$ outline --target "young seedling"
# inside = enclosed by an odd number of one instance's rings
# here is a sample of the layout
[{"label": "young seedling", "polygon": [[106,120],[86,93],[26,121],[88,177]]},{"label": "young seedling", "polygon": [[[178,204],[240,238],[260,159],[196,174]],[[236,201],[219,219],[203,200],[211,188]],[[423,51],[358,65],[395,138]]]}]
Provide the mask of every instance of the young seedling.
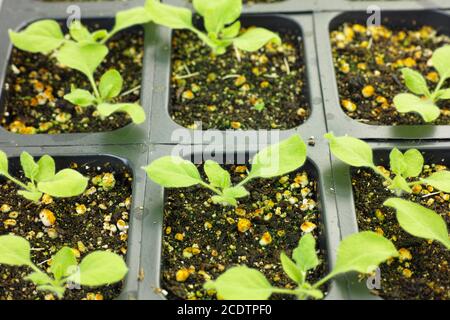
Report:
[{"label": "young seedling", "polygon": [[[373,163],[373,151],[369,144],[361,140],[348,136],[336,137],[331,133],[327,133],[325,136],[329,141],[331,151],[335,157],[349,165],[355,167],[365,167],[370,168],[384,179],[387,187],[399,197],[404,193],[412,194],[412,187],[416,185],[424,184],[431,185],[435,189],[448,193],[450,192],[450,172],[445,170],[436,172],[426,178],[412,179],[418,177],[422,172],[424,161],[422,154],[417,149],[412,149],[408,150],[404,153],[395,148],[390,152],[390,169],[395,175],[394,179]],[[399,198],[389,198],[383,205],[394,208],[397,210],[397,219],[401,227],[407,232],[415,236],[427,239],[437,240],[450,250],[450,240],[446,224],[443,218],[437,213],[418,204]]]},{"label": "young seedling", "polygon": [[310,284],[307,280],[308,273],[315,269],[320,263],[316,251],[316,242],[313,236],[308,233],[301,238],[298,246],[293,252],[291,260],[283,251],[280,257],[281,263],[284,271],[289,278],[297,284],[296,289],[273,287],[260,271],[243,266],[232,267],[214,281],[207,282],[203,287],[207,290],[216,290],[218,296],[227,300],[266,300],[273,294],[283,294],[294,295],[303,300],[307,298],[322,299],[324,295],[320,288],[325,283],[338,275],[353,271],[366,274],[372,273],[378,265],[393,257],[398,257],[398,252],[392,242],[374,232],[366,231],[351,235],[344,239],[338,247],[336,264],[329,274],[314,284]]},{"label": "young seedling", "polygon": [[266,44],[270,42],[280,44],[281,40],[278,35],[264,28],[251,28],[241,34],[241,24],[238,20],[241,14],[242,8],[242,0],[193,0],[193,5],[196,11],[204,20],[204,26],[207,32],[204,32],[195,27],[192,21],[192,14],[191,10],[174,6],[163,4],[158,0],[147,0],[146,4],[146,8],[152,20],[156,23],[172,29],[186,29],[193,32],[207,45],[217,54],[225,54],[227,47],[232,45],[236,48],[245,51],[253,52],[258,50]]},{"label": "young seedling", "polygon": [[179,188],[200,185],[213,191],[216,194],[211,198],[214,203],[219,204],[237,206],[237,199],[250,195],[244,186],[249,181],[256,178],[269,178],[286,174],[295,170],[303,165],[306,159],[306,145],[298,135],[295,135],[290,138],[262,150],[253,157],[251,169],[246,178],[236,185],[232,187],[230,174],[217,163],[210,160],[206,161],[204,165],[204,170],[210,183],[203,181],[197,168],[192,162],[183,159],[179,157],[167,156],[156,160],[143,169],[147,172],[148,177],[155,182],[166,188]]},{"label": "young seedling", "polygon": [[139,124],[143,123],[146,117],[142,107],[135,103],[114,103],[114,99],[122,93],[123,80],[119,72],[113,69],[108,71],[101,77],[99,87],[94,78],[94,73],[105,58],[109,50],[104,43],[118,32],[134,25],[150,22],[150,17],[144,7],[139,7],[119,12],[116,16],[116,23],[111,32],[102,29],[92,33],[78,21],[74,21],[69,28],[69,35],[64,36],[59,24],[53,20],[43,20],[35,22],[20,32],[8,31],[12,42],[19,49],[30,52],[46,54],[53,53],[60,64],[83,73],[87,77],[94,93],[82,89],[72,88],[71,93],[64,96],[66,100],[81,107],[95,106],[101,118],[107,117],[116,112],[124,112],[128,114],[134,123]]},{"label": "young seedling", "polygon": [[440,80],[432,93],[427,85],[425,78],[418,72],[409,68],[404,68],[401,70],[407,87],[412,93],[401,93],[394,97],[394,104],[397,110],[401,113],[416,112],[427,122],[431,122],[437,119],[440,115],[440,108],[436,105],[438,101],[450,99],[450,88],[442,89],[442,87],[450,77],[450,46],[447,45],[436,50],[431,59],[434,68],[439,72]]},{"label": "young seedling", "polygon": [[42,156],[37,163],[29,153],[23,152],[20,157],[21,164],[25,177],[29,179],[29,182],[25,183],[21,181],[9,174],[8,158],[4,152],[0,150],[0,175],[5,177],[23,189],[17,193],[30,201],[38,202],[44,193],[54,197],[64,198],[76,196],[81,194],[86,190],[88,183],[88,178],[86,178],[76,171],[71,169],[66,169],[56,172],[55,167],[55,162],[53,158],[47,155]]},{"label": "young seedling", "polygon": [[38,268],[31,260],[31,250],[29,242],[21,237],[10,235],[0,236],[0,264],[21,267],[28,267],[33,271],[24,279],[32,282],[37,286],[37,290],[51,292],[55,294],[61,299],[64,295],[66,289],[66,285],[70,283],[85,286],[94,287],[111,284],[121,281],[127,273],[128,269],[122,257],[111,252],[105,251],[95,251],[84,257],[79,265],[72,249],[68,247],[64,247],[55,254],[52,258],[52,263],[50,269],[50,275]]}]

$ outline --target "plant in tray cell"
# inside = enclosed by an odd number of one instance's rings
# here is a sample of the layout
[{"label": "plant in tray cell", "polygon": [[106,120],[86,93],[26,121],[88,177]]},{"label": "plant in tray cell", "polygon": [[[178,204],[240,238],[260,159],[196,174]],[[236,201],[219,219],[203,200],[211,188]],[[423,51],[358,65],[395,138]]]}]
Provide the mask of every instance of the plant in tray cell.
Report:
[{"label": "plant in tray cell", "polygon": [[437,119],[441,113],[441,109],[436,105],[440,101],[450,99],[450,88],[443,88],[444,85],[450,77],[450,46],[447,45],[436,50],[433,54],[431,61],[438,73],[440,78],[438,83],[434,90],[432,91],[428,88],[426,80],[419,72],[409,68],[404,68],[401,70],[407,87],[412,93],[402,93],[395,96],[394,100],[394,104],[396,108],[400,113],[415,112],[419,114],[427,122],[431,122]]},{"label": "plant in tray cell", "polygon": [[21,165],[25,176],[29,181],[25,183],[14,177],[9,172],[8,159],[5,153],[0,150],[0,175],[5,177],[16,184],[23,189],[18,192],[23,197],[34,202],[38,202],[44,193],[54,197],[64,198],[77,196],[81,194],[86,190],[88,183],[88,179],[75,170],[69,169],[64,169],[58,172],[55,169],[55,162],[53,158],[47,155],[42,156],[37,163],[29,153],[23,152],[20,157]]},{"label": "plant in tray cell", "polygon": [[280,258],[284,272],[298,285],[292,289],[274,287],[260,271],[243,266],[237,266],[229,269],[215,280],[205,283],[205,289],[217,291],[218,296],[228,300],[266,300],[273,294],[284,294],[295,295],[299,299],[313,298],[320,299],[324,296],[320,287],[328,281],[341,274],[353,271],[369,274],[373,272],[377,266],[390,258],[398,256],[398,252],[392,242],[374,232],[367,231],[351,235],[344,239],[338,247],[336,263],[332,271],[325,277],[313,284],[306,282],[306,275],[320,264],[316,251],[316,245],[314,237],[310,234],[304,235],[300,240],[297,248],[293,250],[292,259],[282,252]]},{"label": "plant in tray cell", "polygon": [[118,32],[135,25],[149,22],[150,18],[146,10],[142,7],[138,7],[117,13],[115,25],[110,32],[103,29],[91,32],[77,20],[70,25],[68,35],[64,35],[58,22],[51,20],[43,20],[35,22],[20,32],[9,31],[11,41],[18,49],[34,53],[40,53],[50,56],[54,56],[60,64],[83,73],[88,79],[94,93],[73,87],[71,93],[64,96],[66,100],[81,107],[95,106],[100,116],[104,118],[116,112],[123,112],[128,113],[134,123],[139,124],[145,121],[145,114],[141,106],[135,103],[114,103],[114,99],[121,95],[123,80],[119,72],[113,69],[106,72],[101,78],[98,87],[93,74],[109,53],[105,43]]},{"label": "plant in tray cell", "polygon": [[0,264],[11,266],[26,267],[30,268],[32,271],[25,279],[34,283],[39,291],[45,291],[55,293],[60,299],[63,298],[66,290],[66,285],[70,283],[84,286],[95,287],[115,283],[121,281],[127,273],[128,269],[122,257],[111,252],[105,251],[96,251],[85,256],[79,264],[73,249],[68,247],[64,247],[57,252],[52,258],[49,274],[43,271],[35,264],[31,261],[31,250],[30,243],[22,237],[11,235],[0,236]]},{"label": "plant in tray cell", "polygon": [[435,189],[445,192],[450,192],[450,171],[443,170],[435,172],[424,178],[417,178],[423,172],[424,159],[421,153],[415,149],[407,150],[404,154],[395,147],[390,154],[390,168],[394,177],[385,169],[374,164],[373,159],[373,151],[369,144],[361,140],[348,136],[336,137],[331,133],[324,135],[329,141],[331,151],[335,157],[353,167],[366,167],[371,169],[385,180],[384,185],[397,196],[387,199],[383,205],[396,209],[396,216],[400,225],[405,231],[414,236],[427,239],[435,240],[441,243],[448,249],[450,249],[450,240],[446,223],[442,217],[437,213],[416,203],[400,198],[404,194],[412,194],[414,189],[422,184],[426,184],[431,186]]},{"label": "plant in tray cell", "polygon": [[227,48],[232,45],[236,48],[245,51],[256,51],[268,43],[272,42],[280,44],[281,40],[279,36],[271,31],[263,28],[251,28],[241,34],[241,24],[239,19],[242,9],[242,0],[218,0],[214,1],[206,0],[194,0],[193,5],[197,13],[203,17],[204,23],[205,31],[198,29],[193,23],[193,19],[192,12],[188,9],[182,8],[160,3],[160,0],[148,0],[146,4],[146,9],[154,22],[173,29],[185,29],[193,31],[196,35],[216,53],[221,54],[225,53]]},{"label": "plant in tray cell", "polygon": [[269,178],[283,175],[293,171],[303,165],[306,159],[306,145],[299,136],[295,135],[290,138],[262,150],[253,157],[251,169],[247,177],[235,186],[231,185],[230,173],[223,169],[218,163],[211,160],[207,160],[204,165],[204,170],[208,178],[209,183],[203,180],[196,166],[191,162],[178,157],[168,156],[157,159],[144,169],[150,179],[164,187],[169,188],[179,188],[200,185],[216,193],[212,198],[213,202],[217,204],[230,205],[236,206],[238,198],[248,197],[249,193],[244,186],[251,180],[257,178]]}]

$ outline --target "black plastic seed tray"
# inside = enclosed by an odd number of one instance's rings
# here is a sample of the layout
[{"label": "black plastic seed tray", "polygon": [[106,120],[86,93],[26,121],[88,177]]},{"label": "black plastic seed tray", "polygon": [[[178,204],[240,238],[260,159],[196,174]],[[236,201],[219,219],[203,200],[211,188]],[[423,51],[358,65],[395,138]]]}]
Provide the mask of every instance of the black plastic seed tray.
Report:
[{"label": "black plastic seed tray", "polygon": [[[283,0],[270,3],[256,3],[251,1],[243,6],[243,13],[289,13],[312,12],[317,6],[318,0]],[[175,5],[181,7],[185,7],[192,8],[192,2],[188,0],[161,0],[168,4]]]},{"label": "black plastic seed tray", "polygon": [[[4,112],[4,85],[6,72],[9,65],[9,59],[12,47],[8,34],[8,29],[20,30],[33,21],[44,19],[66,20],[73,12],[67,8],[72,5],[80,7],[81,21],[88,23],[93,22],[99,22],[108,28],[113,27],[115,12],[133,7],[141,3],[143,1],[129,1],[125,2],[119,1],[110,2],[106,5],[99,2],[83,3],[72,2],[68,3],[52,3],[35,0],[6,0],[0,12],[0,54],[0,86],[2,90],[0,94],[0,112]],[[114,131],[99,133],[70,133],[51,135],[47,134],[25,135],[12,133],[0,126],[0,145],[35,146],[70,145],[97,145],[116,144],[145,143],[149,140],[150,124],[150,111],[152,92],[153,68],[154,67],[153,58],[154,48],[149,44],[152,37],[149,25],[145,25],[145,49],[142,74],[141,103],[146,113],[147,117],[146,122],[140,125],[130,124]]]},{"label": "black plastic seed tray", "polygon": [[299,41],[303,41],[306,70],[307,84],[309,88],[308,92],[311,110],[311,114],[305,122],[296,128],[287,130],[255,130],[237,131],[229,130],[225,131],[215,130],[193,130],[185,128],[175,122],[169,114],[170,102],[171,54],[172,33],[169,29],[156,26],[155,36],[152,40],[155,47],[155,59],[156,63],[152,107],[150,143],[173,144],[177,143],[186,144],[192,144],[210,143],[211,139],[215,139],[215,143],[229,139],[243,142],[247,137],[261,135],[278,135],[282,138],[287,138],[296,132],[305,137],[315,137],[323,135],[325,128],[325,123],[318,74],[317,62],[313,32],[312,15],[305,14],[299,15],[282,15],[262,14],[260,15],[243,15],[242,21],[244,25],[255,25],[265,27],[275,31],[281,28],[288,28],[297,32],[301,36]]},{"label": "black plastic seed tray", "polygon": [[18,157],[22,151],[26,151],[36,157],[46,154],[50,155],[55,158],[57,168],[66,168],[70,163],[74,162],[80,165],[86,164],[93,166],[109,163],[120,168],[124,165],[130,169],[133,175],[132,194],[132,204],[129,217],[128,248],[126,261],[129,269],[129,271],[125,279],[123,290],[118,299],[126,300],[137,299],[139,265],[141,244],[142,222],[143,206],[145,194],[146,179],[145,172],[140,168],[146,164],[148,155],[148,148],[144,145],[131,145],[129,146],[86,146],[82,148],[69,146],[63,147],[27,147],[23,148],[7,147],[0,148],[11,158],[10,173],[19,169],[19,164]]},{"label": "black plastic seed tray", "polygon": [[[336,12],[318,13],[314,15],[316,38],[322,40],[317,42],[317,50],[319,54],[319,65],[321,82],[324,99],[325,114],[329,130],[338,135],[348,134],[355,137],[364,139],[450,139],[450,126],[438,125],[403,125],[395,126],[373,125],[362,123],[347,116],[341,107],[331,49],[330,32],[346,21],[365,25],[369,14],[364,11],[349,11],[347,12]],[[430,25],[436,28],[442,34],[450,35],[450,16],[447,12],[412,10],[408,11],[383,11],[381,16],[384,24],[388,26],[412,26],[415,20],[418,24]]]},{"label": "black plastic seed tray", "polygon": [[[359,231],[356,214],[351,178],[351,168],[347,165],[336,158],[332,157],[333,173],[335,184],[339,221],[342,238]],[[450,142],[442,142],[408,141],[410,142],[393,143],[389,142],[381,143],[370,143],[374,151],[374,161],[376,165],[389,166],[389,154],[392,149],[396,147],[403,151],[413,148],[420,150],[423,154],[425,159],[425,163],[443,164],[449,166],[450,164]],[[349,299],[381,299],[370,293],[365,284],[365,281],[358,281],[356,275],[347,275],[349,286]]]},{"label": "black plastic seed tray", "polygon": [[336,11],[344,9],[350,11],[364,11],[368,10],[372,11],[378,8],[382,10],[406,10],[410,9],[412,10],[435,9],[450,9],[450,2],[447,0],[393,0],[375,1],[353,0],[335,0],[331,1],[327,0],[317,0],[317,11]]},{"label": "black plastic seed tray", "polygon": [[[161,275],[163,224],[164,206],[164,188],[148,179],[143,222],[143,233],[141,255],[141,266],[146,277],[140,283],[138,299],[165,299],[165,288],[161,288]],[[338,228],[338,223],[329,154],[325,141],[321,138],[317,146],[308,148],[308,159],[304,167],[318,179],[318,187],[319,201],[322,214],[325,238],[322,242],[327,249],[328,262],[332,267],[335,263],[336,249],[340,239],[340,232]],[[230,146],[226,147],[222,146],[203,147],[198,145],[194,146],[185,146],[153,145],[150,149],[149,163],[163,156],[172,155],[185,155],[184,158],[199,164],[208,159],[220,159],[229,164],[244,164],[260,149],[256,146]],[[346,299],[346,285],[342,277],[332,282],[327,299]]]}]

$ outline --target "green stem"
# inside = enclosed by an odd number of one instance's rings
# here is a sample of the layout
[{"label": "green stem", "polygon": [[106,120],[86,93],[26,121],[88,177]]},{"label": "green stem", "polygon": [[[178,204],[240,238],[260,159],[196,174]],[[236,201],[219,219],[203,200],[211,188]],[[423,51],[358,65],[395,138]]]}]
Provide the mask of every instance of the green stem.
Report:
[{"label": "green stem", "polygon": [[100,41],[100,44],[104,44],[116,34],[116,31],[112,30],[113,31],[109,32],[107,36]]},{"label": "green stem", "polygon": [[94,91],[94,93],[97,99],[99,100],[101,99],[98,88],[97,87],[96,83],[92,75],[91,75],[88,77],[91,85]]},{"label": "green stem", "polygon": [[439,92],[442,86],[445,82],[447,79],[444,77],[443,76],[440,80],[433,93],[431,96],[432,101],[435,102],[437,93]]},{"label": "green stem", "polygon": [[208,184],[203,181],[201,181],[200,184],[201,185],[209,189],[215,193],[219,195],[222,195],[222,192],[218,189],[214,187],[209,184]]},{"label": "green stem", "polygon": [[381,176],[387,181],[388,181],[389,184],[393,184],[393,180],[389,177],[386,176],[377,166],[373,166],[372,168],[375,172],[376,173]]},{"label": "green stem", "polygon": [[333,273],[329,273],[329,274],[320,280],[315,283],[312,287],[313,289],[317,289],[328,281],[335,276],[334,275]]},{"label": "green stem", "polygon": [[12,182],[26,190],[31,192],[32,191],[28,186],[12,176],[8,174],[5,174],[5,177],[12,181]]},{"label": "green stem", "polygon": [[240,182],[236,187],[241,187],[247,183],[252,179],[254,178],[250,175],[248,175],[245,179]]}]

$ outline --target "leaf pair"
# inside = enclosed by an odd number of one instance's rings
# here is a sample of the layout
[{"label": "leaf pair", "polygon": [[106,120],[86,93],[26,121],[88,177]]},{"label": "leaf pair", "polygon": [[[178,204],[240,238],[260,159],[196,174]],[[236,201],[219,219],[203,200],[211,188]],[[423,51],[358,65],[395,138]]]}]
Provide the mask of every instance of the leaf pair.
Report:
[{"label": "leaf pair", "polygon": [[431,122],[437,119],[440,115],[440,108],[435,104],[440,100],[445,100],[450,99],[450,88],[445,89],[441,89],[446,80],[450,77],[450,46],[447,45],[436,50],[433,54],[431,60],[434,67],[438,72],[440,77],[440,81],[433,92],[430,92],[425,78],[418,72],[409,68],[403,68],[401,71],[407,87],[413,94],[409,93],[402,93],[397,95],[394,99],[394,104],[397,110],[401,113],[416,112],[427,122]]},{"label": "leaf pair", "polygon": [[228,46],[233,45],[237,48],[246,51],[257,51],[266,44],[270,42],[280,44],[281,40],[278,35],[264,28],[251,28],[240,35],[241,24],[238,20],[241,14],[242,8],[242,0],[194,0],[193,4],[195,11],[203,17],[206,33],[201,31],[194,26],[192,22],[192,13],[189,9],[181,8],[161,3],[159,0],[147,0],[146,4],[146,8],[153,21],[158,24],[174,29],[187,29],[196,33],[199,38],[214,50],[217,54],[221,54],[225,53]]},{"label": "leaf pair", "polygon": [[82,194],[87,187],[89,180],[76,171],[71,169],[66,169],[56,172],[54,159],[47,155],[42,156],[36,164],[33,157],[28,152],[23,152],[20,157],[21,164],[25,177],[29,179],[29,183],[25,184],[10,175],[8,171],[8,160],[6,154],[0,150],[0,175],[4,176],[24,189],[19,191],[19,194],[29,200],[38,202],[43,193],[62,198],[76,196]]},{"label": "leaf pair", "polygon": [[338,275],[352,271],[363,273],[372,273],[378,265],[393,257],[398,256],[398,252],[391,241],[373,232],[367,231],[351,235],[344,239],[338,247],[336,263],[331,273],[313,285],[306,283],[305,279],[307,272],[316,268],[319,263],[316,253],[314,236],[307,234],[300,239],[298,247],[294,250],[292,260],[283,253],[280,258],[284,270],[289,277],[300,286],[295,289],[274,288],[260,271],[243,266],[232,267],[214,281],[207,282],[204,286],[207,290],[213,289],[223,298],[229,300],[266,300],[274,293],[278,293],[296,295],[300,298],[309,297],[319,299],[324,296],[318,287]]},{"label": "leaf pair", "polygon": [[269,178],[282,175],[293,171],[303,165],[306,160],[306,145],[298,135],[295,135],[290,138],[262,150],[253,157],[251,170],[246,179],[236,186],[231,186],[231,181],[230,174],[217,163],[210,160],[206,161],[204,165],[204,170],[209,180],[209,184],[203,181],[197,168],[192,162],[183,159],[179,157],[168,156],[155,160],[148,166],[144,168],[149,178],[160,185],[167,188],[177,188],[194,186],[199,184],[212,190],[216,195],[211,199],[216,203],[237,205],[237,199],[247,196],[250,193],[242,186],[253,178]]},{"label": "leaf pair", "polygon": [[[434,188],[444,192],[450,192],[450,171],[439,171],[432,174],[426,178],[421,178],[419,181],[407,182],[405,178],[411,178],[418,177],[422,172],[424,161],[423,157],[419,151],[415,149],[411,149],[403,153],[396,148],[391,151],[390,156],[390,165],[391,169],[397,176],[393,179],[388,178],[377,168],[373,162],[373,154],[371,146],[363,141],[355,138],[346,136],[340,137],[336,137],[331,133],[324,135],[329,141],[331,151],[335,157],[348,164],[355,167],[370,167],[388,181],[390,189],[393,189],[399,192],[404,191],[410,194],[412,191],[410,186],[423,183],[433,186]],[[401,227],[410,234],[427,239],[431,239],[439,241],[448,247],[448,233],[445,222],[441,216],[435,212],[412,202],[395,198],[387,200],[384,205],[397,209],[397,218]]]},{"label": "leaf pair", "polygon": [[65,290],[65,284],[70,282],[86,286],[98,286],[115,283],[121,281],[129,270],[122,258],[116,254],[106,251],[97,251],[88,255],[78,264],[74,251],[68,247],[64,247],[57,252],[52,258],[52,263],[50,268],[53,278],[38,268],[31,260],[31,250],[29,242],[23,238],[11,235],[0,236],[0,264],[12,266],[28,266],[34,271],[24,279],[31,281],[36,285],[38,290],[49,291],[57,294],[59,298],[63,297]]}]

